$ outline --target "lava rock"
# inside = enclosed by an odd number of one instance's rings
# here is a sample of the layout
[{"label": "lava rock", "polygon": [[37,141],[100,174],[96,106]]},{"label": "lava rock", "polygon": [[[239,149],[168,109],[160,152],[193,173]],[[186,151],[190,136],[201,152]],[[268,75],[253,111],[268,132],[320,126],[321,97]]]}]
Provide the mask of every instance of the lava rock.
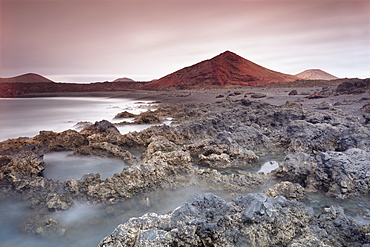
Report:
[{"label": "lava rock", "polygon": [[367,242],[369,229],[356,224],[354,220],[344,214],[340,207],[331,207],[329,213],[325,211],[317,218],[310,213],[304,204],[288,200],[281,196],[273,198],[261,193],[253,193],[238,197],[231,201],[227,202],[214,194],[206,193],[194,197],[183,205],[164,215],[158,215],[154,213],[149,213],[137,218],[132,218],[127,222],[118,226],[113,232],[99,243],[98,247],[121,246],[159,246],[163,245],[172,246],[306,246],[345,246],[349,244],[356,246],[361,246]]},{"label": "lava rock", "polygon": [[263,98],[267,96],[266,94],[260,93],[253,93],[252,95],[251,93],[251,98]]},{"label": "lava rock", "polygon": [[134,114],[126,111],[116,114],[115,118],[114,116],[115,119],[126,118],[132,118],[138,116]]},{"label": "lava rock", "polygon": [[370,151],[354,148],[343,152],[326,151],[319,154],[314,158],[308,154],[300,153],[293,155],[287,155],[285,161],[281,163],[278,169],[273,172],[275,172],[274,176],[278,178],[301,184],[302,186],[314,191],[322,191],[327,193],[332,196],[339,198],[344,198],[364,195],[368,195],[370,190],[370,173],[369,169]]},{"label": "lava rock", "polygon": [[284,181],[274,185],[273,187],[266,190],[264,192],[267,196],[272,197],[283,196],[286,198],[290,200],[297,201],[303,201],[305,198],[305,191],[303,187],[299,184],[295,183],[292,183],[288,181]]},{"label": "lava rock", "polygon": [[298,95],[298,94],[297,90],[293,89],[295,90],[291,90],[288,95]]},{"label": "lava rock", "polygon": [[24,147],[20,152],[10,159],[9,157],[2,160],[6,161],[0,168],[0,180],[7,178],[13,180],[17,180],[19,176],[30,177],[36,177],[41,175],[43,170],[45,169],[45,165],[43,159],[43,153],[39,150],[37,146],[33,145],[29,145]]}]

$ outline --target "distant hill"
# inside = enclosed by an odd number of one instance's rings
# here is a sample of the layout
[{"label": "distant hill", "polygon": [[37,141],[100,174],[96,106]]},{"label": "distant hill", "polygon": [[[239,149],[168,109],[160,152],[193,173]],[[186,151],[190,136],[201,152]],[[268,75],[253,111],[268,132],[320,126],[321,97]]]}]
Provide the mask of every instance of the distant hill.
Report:
[{"label": "distant hill", "polygon": [[124,77],[123,78],[119,78],[113,81],[114,82],[135,82],[133,79]]},{"label": "distant hill", "polygon": [[322,70],[318,69],[309,69],[295,75],[296,76],[302,79],[311,80],[329,80],[338,79],[338,77],[332,75]]},{"label": "distant hill", "polygon": [[0,78],[0,83],[44,83],[48,82],[52,83],[53,81],[42,76],[34,73],[29,73],[18,76],[9,78]]},{"label": "distant hill", "polygon": [[230,51],[226,51],[217,56],[182,69],[145,85],[145,88],[150,89],[180,89],[203,88],[221,87],[238,86],[257,86],[280,82],[285,82],[297,80],[298,78],[294,76],[270,70],[252,62]]}]

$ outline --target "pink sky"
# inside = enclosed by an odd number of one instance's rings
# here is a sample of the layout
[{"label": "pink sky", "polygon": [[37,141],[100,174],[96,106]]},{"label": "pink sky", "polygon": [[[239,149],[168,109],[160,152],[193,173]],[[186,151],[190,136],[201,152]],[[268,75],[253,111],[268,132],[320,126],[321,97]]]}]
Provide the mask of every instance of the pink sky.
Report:
[{"label": "pink sky", "polygon": [[0,0],[1,33],[0,77],[9,77],[30,72],[41,74],[55,81],[72,82],[84,82],[114,80],[119,77],[128,77],[138,80],[149,80],[162,77],[177,70],[217,55],[225,50],[229,50],[264,67],[288,74],[296,74],[306,69],[319,68],[339,77],[354,77],[365,78],[370,77],[370,1],[332,0],[284,0],[187,0],[27,0]]}]

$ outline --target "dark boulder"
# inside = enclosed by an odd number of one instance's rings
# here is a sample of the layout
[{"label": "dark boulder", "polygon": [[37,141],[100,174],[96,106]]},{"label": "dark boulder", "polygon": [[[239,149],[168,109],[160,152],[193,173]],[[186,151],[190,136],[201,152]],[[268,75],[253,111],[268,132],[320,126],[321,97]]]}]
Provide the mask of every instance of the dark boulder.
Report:
[{"label": "dark boulder", "polygon": [[288,95],[298,95],[298,94],[297,90],[293,89],[295,90],[291,90]]}]

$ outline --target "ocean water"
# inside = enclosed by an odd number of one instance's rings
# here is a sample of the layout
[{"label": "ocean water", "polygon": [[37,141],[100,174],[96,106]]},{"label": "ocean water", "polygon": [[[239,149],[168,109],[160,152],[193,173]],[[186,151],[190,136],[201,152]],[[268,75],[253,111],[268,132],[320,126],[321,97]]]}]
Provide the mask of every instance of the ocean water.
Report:
[{"label": "ocean water", "polygon": [[[103,120],[107,120],[113,122],[119,122],[123,120],[113,119],[116,114],[123,111],[128,111],[135,114],[148,110],[148,107],[152,105],[150,101],[138,101],[130,99],[118,98],[86,97],[46,97],[44,98],[6,98],[0,99],[0,142],[9,138],[26,137],[32,137],[38,134],[42,130],[51,130],[56,132],[60,132],[69,129],[78,129],[77,123],[82,122],[93,122]],[[132,131],[140,130],[148,127],[151,125],[126,125],[118,128],[122,134]]]}]

